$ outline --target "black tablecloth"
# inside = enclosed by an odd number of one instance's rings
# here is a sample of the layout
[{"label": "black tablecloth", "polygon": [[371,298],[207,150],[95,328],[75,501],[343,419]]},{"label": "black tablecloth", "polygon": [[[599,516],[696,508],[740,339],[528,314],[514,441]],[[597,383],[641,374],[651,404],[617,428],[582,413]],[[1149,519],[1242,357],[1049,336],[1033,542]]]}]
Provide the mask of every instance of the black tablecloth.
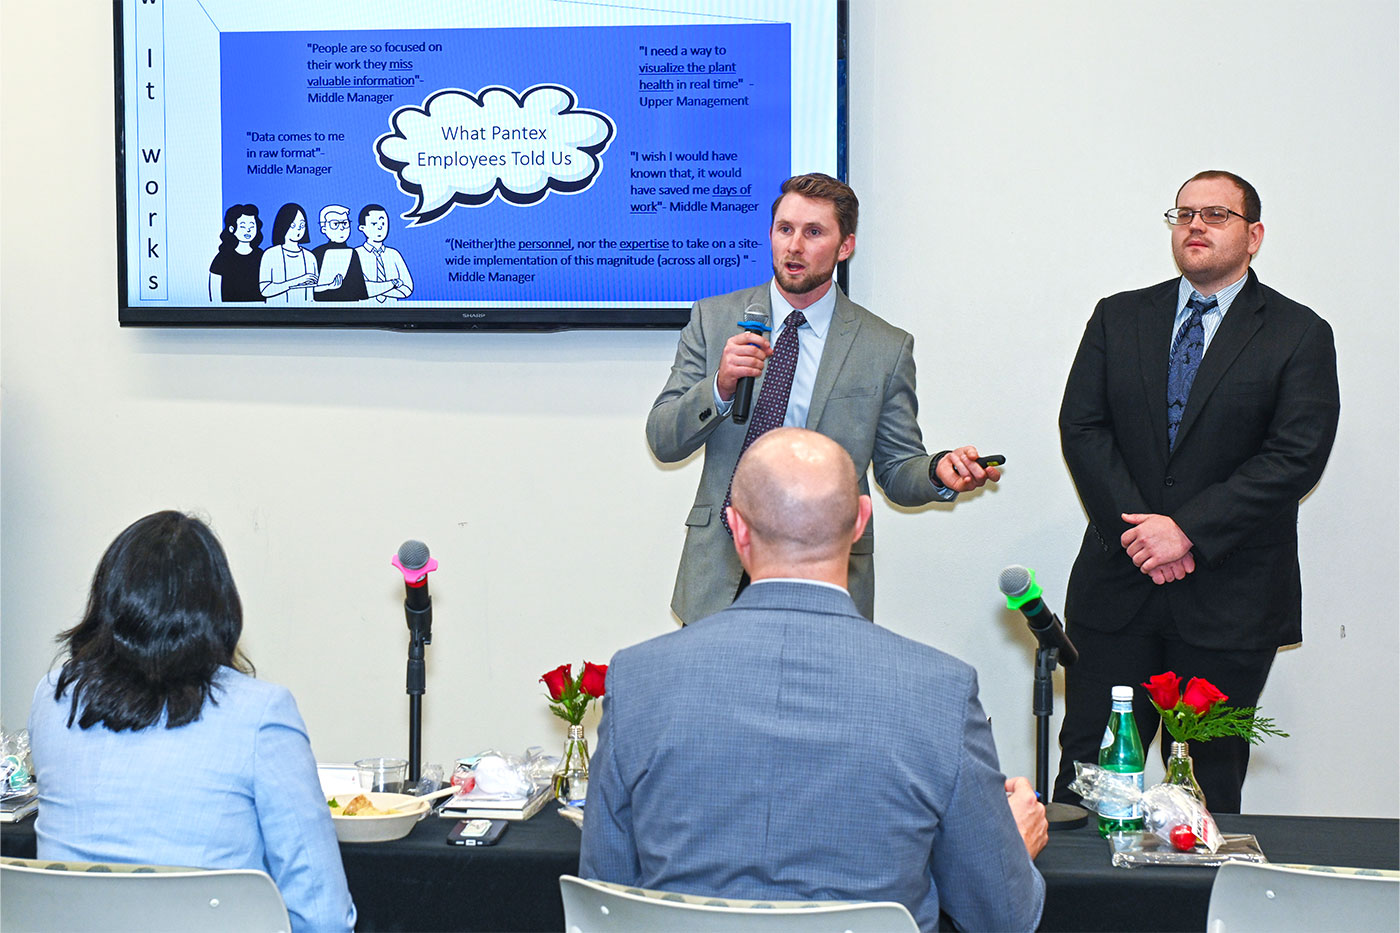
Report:
[{"label": "black tablecloth", "polygon": [[434,816],[425,817],[404,840],[378,844],[340,845],[347,879],[359,913],[358,931],[563,931],[564,921],[558,881],[560,874],[577,874],[581,831],[558,814],[555,806],[548,806],[530,820],[512,823],[496,845],[487,847],[448,846],[445,839],[456,821]]},{"label": "black tablecloth", "polygon": [[[340,846],[347,875],[358,910],[361,931],[396,930],[563,930],[563,917],[557,882],[559,874],[576,873],[580,832],[549,807],[530,821],[513,824],[496,847],[449,847],[444,840],[454,822],[432,816],[422,821],[406,839],[388,843]],[[1215,869],[1178,867],[1112,868],[1108,846],[1092,826],[1054,834],[1036,862],[1048,885],[1041,930],[1203,930]],[[1223,832],[1254,834],[1269,860],[1400,870],[1400,821],[1387,819],[1228,815],[1217,818]],[[0,827],[0,852],[7,856],[34,857],[33,819],[17,824]]]},{"label": "black tablecloth", "polygon": [[[1047,881],[1047,896],[1040,929],[1046,931],[1115,931],[1119,930],[1204,931],[1214,868],[1153,866],[1128,869],[1113,867],[1108,843],[1099,836],[1092,821],[1082,829],[1051,833],[1050,842],[1035,863]],[[1247,815],[1222,815],[1215,818],[1223,833],[1253,833],[1269,862],[1324,864],[1395,870],[1400,867],[1400,820],[1391,819],[1341,818]]]}]

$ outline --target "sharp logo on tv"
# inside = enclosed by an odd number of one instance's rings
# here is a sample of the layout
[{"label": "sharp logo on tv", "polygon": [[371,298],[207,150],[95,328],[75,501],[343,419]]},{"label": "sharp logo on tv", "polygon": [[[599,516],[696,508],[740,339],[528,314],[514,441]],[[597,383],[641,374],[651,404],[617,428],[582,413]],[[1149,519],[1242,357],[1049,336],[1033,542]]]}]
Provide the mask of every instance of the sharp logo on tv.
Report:
[{"label": "sharp logo on tv", "polygon": [[783,179],[801,171],[842,171],[837,0],[753,0],[737,16],[696,0],[631,7],[536,0],[463,4],[303,0],[296,4],[250,4],[236,0],[116,0],[119,105],[119,317],[122,324],[403,327],[499,326],[521,329],[602,326],[680,326],[697,298],[759,283],[771,274],[766,215]]}]

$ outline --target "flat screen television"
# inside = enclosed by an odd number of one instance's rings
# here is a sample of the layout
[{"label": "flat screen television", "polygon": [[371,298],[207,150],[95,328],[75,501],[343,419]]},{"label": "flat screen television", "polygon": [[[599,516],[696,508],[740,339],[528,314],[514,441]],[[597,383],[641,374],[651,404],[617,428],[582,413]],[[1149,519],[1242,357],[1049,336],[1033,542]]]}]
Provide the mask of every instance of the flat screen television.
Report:
[{"label": "flat screen television", "polygon": [[694,299],[755,284],[769,275],[768,212],[784,177],[811,170],[845,177],[845,0],[652,0],[631,4],[550,0],[115,0],[119,320],[122,325],[537,329],[682,326]]}]

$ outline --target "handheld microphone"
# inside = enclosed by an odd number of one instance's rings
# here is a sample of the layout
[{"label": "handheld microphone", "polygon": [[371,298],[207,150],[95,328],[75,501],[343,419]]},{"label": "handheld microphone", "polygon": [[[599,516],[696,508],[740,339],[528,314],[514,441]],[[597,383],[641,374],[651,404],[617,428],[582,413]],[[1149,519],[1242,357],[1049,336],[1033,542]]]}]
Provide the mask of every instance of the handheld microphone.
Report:
[{"label": "handheld microphone", "polygon": [[[732,417],[735,424],[745,424],[750,413],[755,377],[744,377],[738,380],[733,401]],[[755,303],[746,308],[738,326],[749,333],[760,334],[771,331],[769,324],[769,310],[763,305]]]},{"label": "handheld microphone", "polygon": [[1057,649],[1059,663],[1067,667],[1078,661],[1078,652],[1068,637],[1060,621],[1041,599],[1042,589],[1035,581],[1034,572],[1016,564],[1003,569],[999,579],[999,589],[1007,597],[1007,608],[1021,611],[1041,646],[1048,649]]}]

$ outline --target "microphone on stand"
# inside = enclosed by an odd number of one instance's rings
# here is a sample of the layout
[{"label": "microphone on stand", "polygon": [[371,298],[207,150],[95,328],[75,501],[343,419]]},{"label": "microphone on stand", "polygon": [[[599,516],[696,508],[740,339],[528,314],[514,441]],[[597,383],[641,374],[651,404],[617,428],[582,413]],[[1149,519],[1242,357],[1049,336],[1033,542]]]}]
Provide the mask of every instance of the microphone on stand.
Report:
[{"label": "microphone on stand", "polygon": [[1057,617],[1041,600],[1042,590],[1035,580],[1034,571],[1014,564],[1003,570],[998,581],[999,588],[1006,599],[1008,609],[1020,610],[1038,642],[1035,660],[1033,695],[1033,715],[1036,720],[1036,773],[1035,788],[1038,798],[1045,804],[1047,821],[1050,830],[1071,829],[1086,825],[1089,812],[1081,807],[1049,801],[1049,720],[1053,712],[1053,673],[1058,663],[1068,667],[1078,661],[1078,653]]},{"label": "microphone on stand", "polygon": [[425,642],[431,643],[431,600],[428,590],[428,574],[438,568],[438,561],[431,558],[428,545],[416,540],[408,540],[403,543],[390,562],[401,571],[405,579],[406,596],[405,603],[408,624],[411,631],[415,630],[415,621],[420,620]]},{"label": "microphone on stand", "polygon": [[428,545],[416,540],[410,540],[403,543],[390,562],[403,574],[406,591],[404,605],[406,621],[410,634],[406,679],[406,692],[410,698],[409,784],[416,784],[420,778],[422,697],[426,688],[425,646],[431,642],[432,607],[428,587],[428,574],[438,568],[438,561],[430,557]]},{"label": "microphone on stand", "polygon": [[1041,599],[1043,591],[1035,581],[1034,572],[1017,564],[1003,569],[999,579],[999,589],[1007,597],[1007,609],[1018,610],[1025,616],[1028,626],[1042,647],[1057,650],[1059,663],[1066,667],[1078,662],[1078,652],[1068,637],[1060,621]]},{"label": "microphone on stand", "polygon": [[[741,377],[737,384],[733,401],[732,418],[735,424],[745,424],[750,414],[755,377]],[[748,306],[738,324],[741,329],[754,334],[763,334],[772,330],[769,324],[770,315],[767,307],[757,302]]]}]

